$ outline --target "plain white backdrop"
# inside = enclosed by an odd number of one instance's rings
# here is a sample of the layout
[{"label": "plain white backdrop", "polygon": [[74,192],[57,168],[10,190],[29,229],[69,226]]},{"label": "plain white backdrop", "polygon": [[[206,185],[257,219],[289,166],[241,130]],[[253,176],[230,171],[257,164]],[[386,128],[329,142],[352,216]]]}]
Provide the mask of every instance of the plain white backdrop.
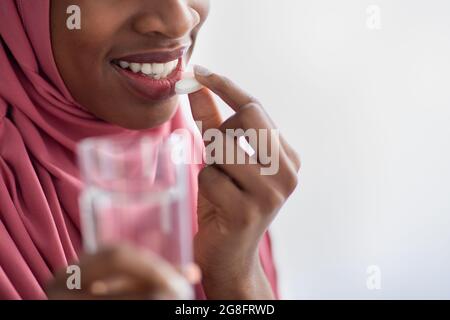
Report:
[{"label": "plain white backdrop", "polygon": [[[450,1],[444,0],[213,0],[210,18],[201,34],[194,61],[227,75],[261,100],[288,140],[301,155],[303,163],[299,188],[280,213],[272,228],[283,297],[304,299],[317,298],[450,298]],[[369,290],[367,286],[367,267],[377,265],[381,271],[381,289]],[[372,5],[380,8],[381,30],[369,29],[367,8]]]}]

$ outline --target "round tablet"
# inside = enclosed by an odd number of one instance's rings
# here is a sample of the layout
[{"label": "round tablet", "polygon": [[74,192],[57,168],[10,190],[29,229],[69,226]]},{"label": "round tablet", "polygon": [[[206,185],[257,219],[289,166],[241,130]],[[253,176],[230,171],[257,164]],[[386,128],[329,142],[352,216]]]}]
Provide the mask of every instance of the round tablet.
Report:
[{"label": "round tablet", "polygon": [[176,83],[175,88],[175,92],[180,95],[185,94],[190,94],[198,91],[202,89],[204,87],[192,76],[191,78],[190,76],[184,78]]}]

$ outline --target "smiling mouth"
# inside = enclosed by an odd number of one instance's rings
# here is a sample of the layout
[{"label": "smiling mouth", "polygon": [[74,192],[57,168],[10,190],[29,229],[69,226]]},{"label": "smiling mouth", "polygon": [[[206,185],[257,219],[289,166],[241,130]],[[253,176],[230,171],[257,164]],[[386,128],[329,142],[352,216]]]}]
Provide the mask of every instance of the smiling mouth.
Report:
[{"label": "smiling mouth", "polygon": [[112,60],[111,64],[125,82],[130,87],[141,96],[150,100],[161,100],[169,98],[175,94],[175,85],[177,81],[181,79],[183,68],[183,60],[185,59],[186,47],[168,52],[154,52],[128,56]]},{"label": "smiling mouth", "polygon": [[166,63],[143,63],[131,62],[123,60],[118,61],[114,63],[121,68],[125,70],[128,70],[134,73],[151,78],[156,80],[165,79],[176,69],[179,63],[179,59],[173,60]]}]

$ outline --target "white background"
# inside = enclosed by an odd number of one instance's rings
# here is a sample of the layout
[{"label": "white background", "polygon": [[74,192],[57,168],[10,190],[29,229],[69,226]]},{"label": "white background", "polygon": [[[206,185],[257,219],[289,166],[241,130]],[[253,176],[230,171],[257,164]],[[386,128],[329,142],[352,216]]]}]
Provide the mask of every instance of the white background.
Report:
[{"label": "white background", "polygon": [[[300,187],[283,209],[272,228],[283,297],[304,299],[317,298],[450,298],[450,14],[450,2],[446,0],[212,0],[211,16],[202,33],[194,60],[233,79],[262,101],[289,141],[301,155],[303,164]],[[366,268],[375,264],[381,268],[381,290],[368,290]],[[381,30],[370,30],[366,24],[368,17],[366,10],[369,5],[378,5],[381,10]]]}]

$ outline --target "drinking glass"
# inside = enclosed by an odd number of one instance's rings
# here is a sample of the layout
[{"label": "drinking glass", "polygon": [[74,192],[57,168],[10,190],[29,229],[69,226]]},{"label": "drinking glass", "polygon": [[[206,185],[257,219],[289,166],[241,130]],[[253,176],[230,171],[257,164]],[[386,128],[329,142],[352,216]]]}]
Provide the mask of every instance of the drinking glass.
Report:
[{"label": "drinking glass", "polygon": [[188,190],[187,164],[180,160],[187,146],[180,136],[173,134],[166,138],[158,138],[141,134],[128,136],[113,136],[87,139],[80,143],[78,149],[79,162],[84,189],[80,197],[80,207],[85,250],[93,253],[101,247],[123,243],[150,250],[163,258],[177,268],[183,268],[193,262],[192,245],[192,209],[187,196]]}]

